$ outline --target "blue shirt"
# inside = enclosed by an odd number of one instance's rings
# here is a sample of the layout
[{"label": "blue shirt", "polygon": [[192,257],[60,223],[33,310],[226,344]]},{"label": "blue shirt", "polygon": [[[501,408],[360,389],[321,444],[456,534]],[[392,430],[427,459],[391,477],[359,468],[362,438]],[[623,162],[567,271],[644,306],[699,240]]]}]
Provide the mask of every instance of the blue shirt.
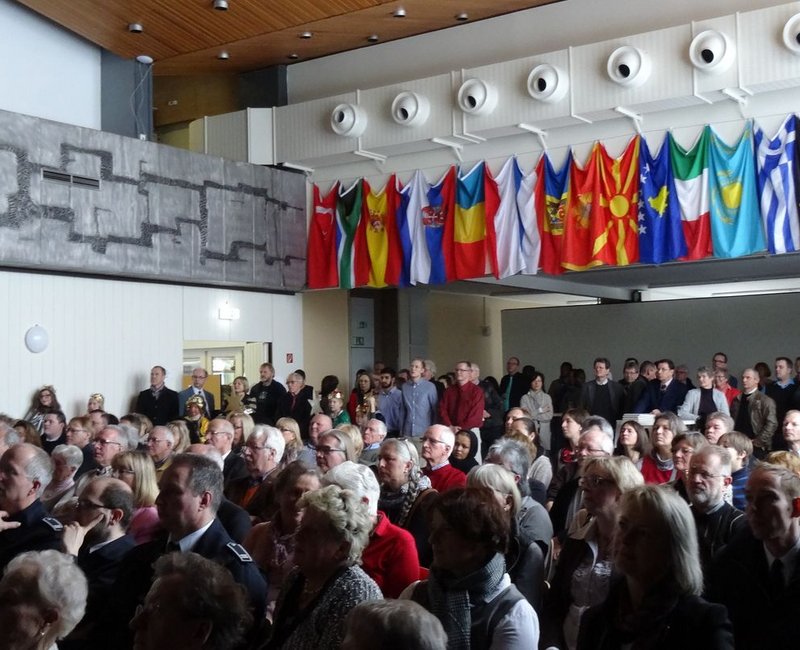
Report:
[{"label": "blue shirt", "polygon": [[386,427],[388,431],[400,431],[402,423],[403,407],[402,393],[394,385],[387,391],[381,391],[378,395],[378,409],[384,417]]},{"label": "blue shirt", "polygon": [[432,382],[424,379],[420,379],[415,382],[411,379],[403,384],[401,390],[403,412],[401,434],[407,437],[419,437],[435,422],[438,397],[436,389]]}]

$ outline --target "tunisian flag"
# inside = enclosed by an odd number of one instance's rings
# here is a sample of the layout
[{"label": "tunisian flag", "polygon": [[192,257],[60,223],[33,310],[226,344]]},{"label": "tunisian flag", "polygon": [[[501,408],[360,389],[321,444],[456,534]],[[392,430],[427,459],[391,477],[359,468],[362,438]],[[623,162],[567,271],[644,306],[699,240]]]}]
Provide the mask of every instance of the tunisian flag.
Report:
[{"label": "tunisian flag", "polygon": [[309,289],[336,288],[339,282],[338,277],[336,206],[340,184],[336,182],[327,195],[323,197],[318,186],[314,184],[314,206],[309,228],[307,258],[307,284]]},{"label": "tunisian flag", "polygon": [[374,193],[368,182],[364,180],[364,199],[362,205],[362,214],[361,225],[364,229],[370,264],[368,286],[379,288],[399,284],[403,253],[396,223],[396,212],[400,198],[397,188],[397,179],[393,174],[381,191]]}]

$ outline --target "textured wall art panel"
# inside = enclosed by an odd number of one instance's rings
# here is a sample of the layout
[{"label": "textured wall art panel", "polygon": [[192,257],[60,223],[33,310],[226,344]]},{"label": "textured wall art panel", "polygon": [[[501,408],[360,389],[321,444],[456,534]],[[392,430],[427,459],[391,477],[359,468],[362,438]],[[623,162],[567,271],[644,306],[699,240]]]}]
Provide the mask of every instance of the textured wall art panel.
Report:
[{"label": "textured wall art panel", "polygon": [[202,284],[294,291],[302,289],[305,281],[306,221],[305,177],[300,174],[236,162],[36,118],[0,111],[0,265]]}]

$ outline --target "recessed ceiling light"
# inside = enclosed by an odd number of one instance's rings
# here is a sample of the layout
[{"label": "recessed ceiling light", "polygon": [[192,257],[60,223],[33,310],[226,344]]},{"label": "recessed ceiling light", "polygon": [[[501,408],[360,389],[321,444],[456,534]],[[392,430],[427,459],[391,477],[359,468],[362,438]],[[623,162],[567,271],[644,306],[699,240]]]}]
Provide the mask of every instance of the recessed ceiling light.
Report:
[{"label": "recessed ceiling light", "polygon": [[143,31],[143,27],[141,24],[137,23],[131,23],[129,24],[128,25],[128,31],[132,33],[142,33]]},{"label": "recessed ceiling light", "polygon": [[399,7],[393,12],[393,16],[396,18],[405,18],[407,14],[405,9],[401,7]]},{"label": "recessed ceiling light", "polygon": [[313,35],[313,33],[309,31],[305,31],[299,34],[299,38],[304,39],[311,39]]},{"label": "recessed ceiling light", "polygon": [[367,41],[371,43],[374,43],[379,41],[379,36],[375,34],[373,34],[367,37]]},{"label": "recessed ceiling light", "polygon": [[228,0],[213,0],[213,9],[220,11],[227,11],[229,7]]},{"label": "recessed ceiling light", "polygon": [[469,15],[465,12],[463,12],[456,15],[455,18],[457,21],[461,21],[461,22],[469,20]]},{"label": "recessed ceiling light", "polygon": [[227,51],[222,51],[217,55],[217,59],[222,60],[227,60],[231,57]]},{"label": "recessed ceiling light", "polygon": [[291,60],[295,60],[299,59],[299,55],[296,53],[290,53],[287,58]]}]

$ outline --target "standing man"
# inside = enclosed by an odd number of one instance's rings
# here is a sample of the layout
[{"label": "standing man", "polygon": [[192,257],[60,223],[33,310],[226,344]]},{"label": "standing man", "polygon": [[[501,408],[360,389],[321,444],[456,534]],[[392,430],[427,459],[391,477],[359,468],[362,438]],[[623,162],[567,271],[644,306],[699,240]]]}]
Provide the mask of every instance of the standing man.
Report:
[{"label": "standing man", "polygon": [[[775,361],[775,381],[767,385],[765,391],[766,395],[773,399],[776,405],[776,417],[778,422],[782,423],[788,411],[799,406],[798,401],[800,395],[797,391],[797,385],[793,377],[793,368],[791,359],[787,357],[778,357]],[[787,448],[779,427],[773,440],[773,449],[780,450]]]},{"label": "standing man", "polygon": [[520,361],[518,357],[513,356],[508,358],[506,365],[507,373],[501,378],[500,387],[500,396],[503,401],[503,411],[507,412],[510,408],[519,406],[521,398],[527,391],[529,387],[526,383],[520,371]]},{"label": "standing man", "polygon": [[256,423],[274,425],[276,420],[276,414],[280,398],[286,393],[286,389],[283,384],[274,379],[275,370],[272,364],[267,362],[260,365],[260,382],[256,383],[251,389],[249,395],[256,403],[256,409],[253,418]]},{"label": "standing man", "polygon": [[746,368],[742,374],[743,392],[735,397],[731,405],[731,415],[734,420],[735,430],[745,434],[753,441],[755,457],[762,460],[771,449],[773,437],[778,427],[775,403],[772,399],[759,391],[759,382],[760,378],[758,372],[752,368]]},{"label": "standing man", "polygon": [[466,486],[466,475],[451,465],[448,460],[453,448],[455,437],[451,429],[443,425],[433,425],[427,429],[422,439],[422,448],[421,457],[427,462],[427,466],[423,469],[423,473],[431,480],[431,486],[439,492],[443,492],[447,490]]},{"label": "standing man", "polygon": [[189,387],[179,393],[179,414],[182,418],[185,414],[185,405],[187,400],[194,395],[198,395],[203,398],[205,405],[205,415],[209,418],[213,417],[215,410],[215,403],[214,396],[203,388],[208,378],[208,372],[203,368],[197,368],[192,371],[191,379],[192,383]]},{"label": "standing man", "polygon": [[439,405],[440,422],[445,425],[456,429],[471,429],[477,434],[483,422],[484,404],[484,391],[473,382],[472,365],[469,361],[459,361],[455,366],[456,383],[446,389]]},{"label": "standing man", "polygon": [[275,413],[276,419],[283,417],[288,417],[293,419],[298,423],[302,437],[308,436],[308,427],[311,415],[311,403],[309,398],[305,389],[305,377],[296,371],[287,375],[287,391],[279,398],[277,409]]},{"label": "standing man", "polygon": [[624,394],[624,389],[618,382],[608,379],[611,367],[610,361],[606,358],[599,357],[594,360],[594,366],[595,379],[583,384],[581,397],[582,407],[587,410],[590,414],[602,417],[613,425],[621,417]]},{"label": "standing man", "polygon": [[423,378],[424,364],[423,359],[415,358],[411,363],[409,370],[409,380],[403,384],[401,391],[403,403],[403,415],[401,431],[404,437],[420,437],[436,420],[436,412],[438,401],[437,391],[433,383]]},{"label": "standing man", "polygon": [[656,415],[666,411],[677,413],[678,408],[683,404],[688,388],[685,384],[681,384],[674,379],[675,364],[671,359],[661,359],[656,362],[656,379],[650,382],[638,402],[634,412],[639,413],[649,413]]},{"label": "standing man", "polygon": [[381,369],[380,378],[380,388],[378,394],[378,409],[383,416],[386,424],[386,429],[390,437],[396,437],[399,435],[402,423],[402,396],[400,391],[395,385],[395,370],[389,367],[385,367]]},{"label": "standing man", "polygon": [[636,405],[648,384],[648,380],[641,375],[639,366],[636,360],[631,359],[625,362],[623,370],[623,380],[619,383],[622,385],[625,392],[622,409],[623,413],[633,413]]},{"label": "standing man", "polygon": [[723,352],[717,352],[713,355],[712,366],[715,371],[719,370],[727,375],[729,385],[734,388],[738,388],[738,383],[737,378],[729,373],[728,368],[728,356]]},{"label": "standing man", "polygon": [[147,416],[154,425],[165,425],[170,421],[178,418],[179,410],[179,401],[177,392],[165,386],[166,370],[161,366],[154,366],[150,373],[150,388],[139,393],[136,404],[136,412]]}]

